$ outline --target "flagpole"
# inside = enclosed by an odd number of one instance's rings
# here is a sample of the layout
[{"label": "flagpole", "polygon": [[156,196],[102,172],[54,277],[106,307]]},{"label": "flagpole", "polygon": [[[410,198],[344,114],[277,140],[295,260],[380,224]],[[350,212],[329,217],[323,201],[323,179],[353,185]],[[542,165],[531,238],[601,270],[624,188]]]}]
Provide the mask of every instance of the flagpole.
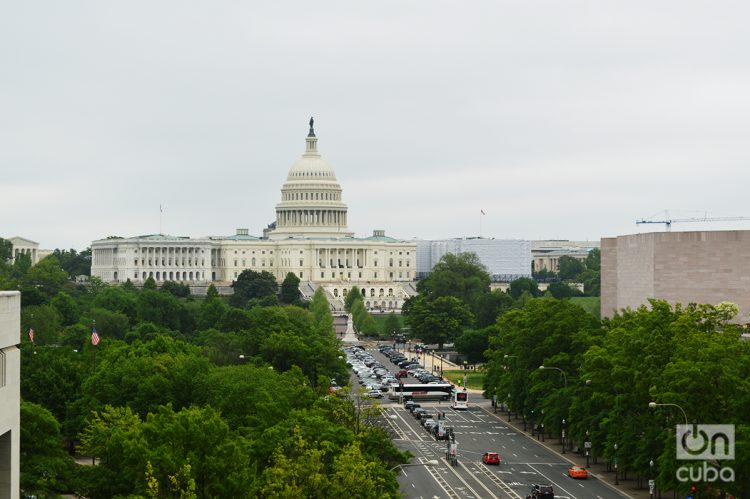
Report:
[{"label": "flagpole", "polygon": [[162,233],[162,205],[160,204],[159,210],[160,208],[159,219],[159,232],[160,236]]}]

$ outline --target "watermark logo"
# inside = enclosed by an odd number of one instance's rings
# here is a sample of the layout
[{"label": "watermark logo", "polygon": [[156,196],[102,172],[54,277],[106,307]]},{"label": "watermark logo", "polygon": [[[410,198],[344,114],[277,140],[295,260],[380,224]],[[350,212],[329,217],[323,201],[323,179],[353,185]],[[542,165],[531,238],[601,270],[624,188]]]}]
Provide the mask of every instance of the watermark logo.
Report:
[{"label": "watermark logo", "polygon": [[730,424],[697,424],[687,425],[681,424],[676,426],[676,458],[683,460],[733,460],[735,455],[735,426]]},{"label": "watermark logo", "polygon": [[679,481],[708,482],[720,481],[725,482],[733,482],[735,478],[733,468],[725,466],[721,468],[719,462],[734,459],[735,455],[735,425],[692,424],[694,425],[676,425],[676,457],[681,460],[698,461],[704,461],[700,463],[693,463],[688,466],[683,466],[677,469],[676,477]]}]

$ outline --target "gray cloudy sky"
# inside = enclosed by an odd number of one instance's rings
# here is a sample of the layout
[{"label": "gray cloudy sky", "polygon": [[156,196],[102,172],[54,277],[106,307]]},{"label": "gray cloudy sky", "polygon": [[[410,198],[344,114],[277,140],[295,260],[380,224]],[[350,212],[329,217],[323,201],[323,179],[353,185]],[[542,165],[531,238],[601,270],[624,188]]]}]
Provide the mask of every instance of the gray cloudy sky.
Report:
[{"label": "gray cloudy sky", "polygon": [[[627,1],[427,1],[187,2],[186,1],[5,2],[0,9],[0,236],[23,236],[39,242],[43,248],[85,248],[93,240],[111,235],[130,236],[159,232],[159,204],[163,205],[163,233],[188,236],[227,235],[244,226],[257,235],[271,222],[289,166],[303,153],[309,115],[315,115],[320,151],[335,169],[349,208],[350,227],[359,237],[381,228],[394,237],[440,238],[479,235],[481,209],[486,212],[481,228],[485,237],[589,239],[664,229],[660,226],[636,226],[634,220],[669,208],[675,217],[750,215],[746,193],[750,184],[750,31],[748,2]],[[675,225],[675,230],[720,229],[731,226],[716,223]],[[750,229],[749,222],[730,225]]]}]

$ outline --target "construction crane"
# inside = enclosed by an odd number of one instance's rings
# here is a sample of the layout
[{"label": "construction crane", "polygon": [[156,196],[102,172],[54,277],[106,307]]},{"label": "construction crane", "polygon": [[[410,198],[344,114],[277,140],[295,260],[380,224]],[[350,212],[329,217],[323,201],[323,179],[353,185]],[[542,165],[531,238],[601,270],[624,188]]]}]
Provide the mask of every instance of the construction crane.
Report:
[{"label": "construction crane", "polygon": [[636,220],[636,225],[645,224],[665,224],[667,233],[671,231],[671,224],[676,223],[703,222],[741,221],[750,221],[750,217],[709,217],[705,214],[703,217],[685,218],[670,218],[668,210],[664,210],[664,219],[656,219],[653,217],[650,219],[642,219]]}]

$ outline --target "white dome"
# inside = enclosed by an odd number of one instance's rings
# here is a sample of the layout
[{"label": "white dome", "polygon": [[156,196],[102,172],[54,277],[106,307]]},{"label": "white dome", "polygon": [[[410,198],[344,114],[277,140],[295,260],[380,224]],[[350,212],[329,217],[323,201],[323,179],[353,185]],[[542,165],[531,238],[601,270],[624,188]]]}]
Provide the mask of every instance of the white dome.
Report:
[{"label": "white dome", "polygon": [[316,153],[306,153],[298,160],[293,164],[288,173],[287,182],[318,180],[330,182],[331,181],[336,181],[336,176],[332,167]]}]

